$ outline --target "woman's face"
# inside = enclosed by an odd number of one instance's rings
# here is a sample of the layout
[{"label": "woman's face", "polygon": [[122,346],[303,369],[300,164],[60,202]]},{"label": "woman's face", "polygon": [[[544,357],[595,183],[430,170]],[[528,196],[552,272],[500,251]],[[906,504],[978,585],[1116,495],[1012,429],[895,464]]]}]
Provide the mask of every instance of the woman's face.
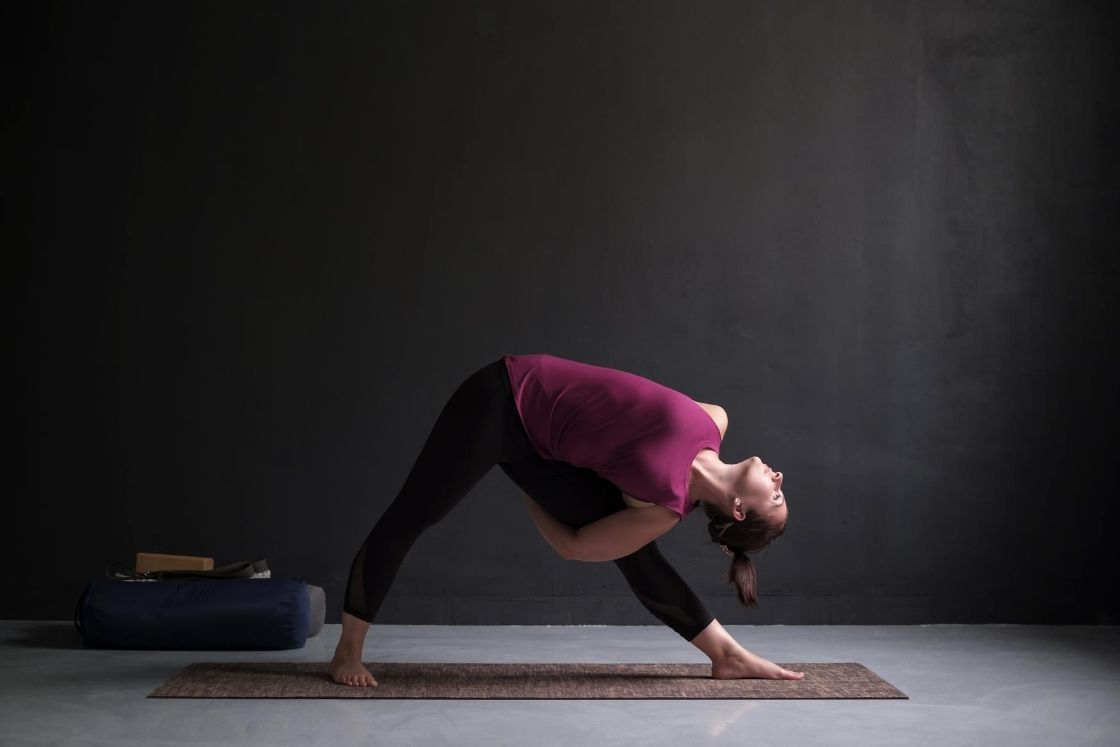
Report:
[{"label": "woman's face", "polygon": [[753,507],[758,514],[771,516],[779,521],[784,522],[788,513],[788,509],[785,502],[785,495],[782,489],[783,476],[781,472],[775,471],[757,456],[752,456],[745,462],[746,466],[743,478],[743,500],[744,508]]}]

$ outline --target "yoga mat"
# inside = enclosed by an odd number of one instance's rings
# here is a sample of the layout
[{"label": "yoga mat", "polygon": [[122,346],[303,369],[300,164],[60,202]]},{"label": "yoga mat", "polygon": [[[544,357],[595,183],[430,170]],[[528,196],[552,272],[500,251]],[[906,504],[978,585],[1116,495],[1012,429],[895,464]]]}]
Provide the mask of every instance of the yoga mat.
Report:
[{"label": "yoga mat", "polygon": [[782,667],[806,673],[802,680],[735,679],[712,680],[710,663],[431,663],[363,662],[380,684],[375,687],[354,687],[335,683],[328,674],[328,662],[193,662],[150,693],[148,697],[193,698],[379,698],[402,699],[869,699],[909,699],[906,695],[860,663],[782,663]]}]

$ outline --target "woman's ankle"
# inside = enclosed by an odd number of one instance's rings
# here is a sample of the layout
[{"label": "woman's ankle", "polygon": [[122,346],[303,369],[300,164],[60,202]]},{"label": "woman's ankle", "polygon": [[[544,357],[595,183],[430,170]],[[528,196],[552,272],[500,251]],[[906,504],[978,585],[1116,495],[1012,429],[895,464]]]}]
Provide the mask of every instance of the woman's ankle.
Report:
[{"label": "woman's ankle", "polygon": [[340,638],[336,648],[336,655],[340,655],[352,657],[356,656],[360,657],[364,645],[364,641],[370,625],[367,621],[344,612],[342,614],[342,629]]},{"label": "woman's ankle", "polygon": [[742,658],[750,653],[743,648],[717,620],[713,619],[711,623],[690,642],[697,648],[707,655],[713,663],[723,660]]},{"label": "woman's ankle", "polygon": [[334,652],[334,659],[357,660],[361,660],[363,652],[362,648],[344,645],[341,641]]}]

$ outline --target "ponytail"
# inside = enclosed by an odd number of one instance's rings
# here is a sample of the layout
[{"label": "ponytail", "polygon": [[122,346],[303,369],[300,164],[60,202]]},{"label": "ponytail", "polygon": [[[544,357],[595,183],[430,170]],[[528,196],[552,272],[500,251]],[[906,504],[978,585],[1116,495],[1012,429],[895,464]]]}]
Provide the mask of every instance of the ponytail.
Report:
[{"label": "ponytail", "polygon": [[724,513],[710,503],[704,503],[704,509],[709,519],[708,530],[711,541],[718,544],[723,552],[733,558],[724,579],[734,585],[740,602],[747,607],[757,606],[757,578],[754,564],[747,552],[760,552],[785,531],[786,522],[777,525],[751,511],[747,512],[746,517],[738,521]]},{"label": "ponytail", "polygon": [[744,606],[751,607],[757,606],[757,578],[754,566],[749,555],[738,549],[734,549],[734,555],[729,569],[725,577],[726,581],[734,585],[740,601]]}]

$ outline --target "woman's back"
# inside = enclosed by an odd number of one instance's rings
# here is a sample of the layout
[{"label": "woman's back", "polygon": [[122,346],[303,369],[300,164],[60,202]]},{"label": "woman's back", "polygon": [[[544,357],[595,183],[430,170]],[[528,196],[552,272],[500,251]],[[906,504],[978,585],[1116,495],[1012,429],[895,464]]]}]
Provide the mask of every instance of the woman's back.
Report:
[{"label": "woman's back", "polygon": [[688,481],[693,460],[702,449],[720,450],[721,433],[708,413],[688,396],[647,378],[625,371],[579,362],[548,354],[508,355],[504,358],[516,406],[528,437],[542,457],[589,468],[618,486],[630,499],[667,506],[683,517],[694,507],[688,496]]}]

